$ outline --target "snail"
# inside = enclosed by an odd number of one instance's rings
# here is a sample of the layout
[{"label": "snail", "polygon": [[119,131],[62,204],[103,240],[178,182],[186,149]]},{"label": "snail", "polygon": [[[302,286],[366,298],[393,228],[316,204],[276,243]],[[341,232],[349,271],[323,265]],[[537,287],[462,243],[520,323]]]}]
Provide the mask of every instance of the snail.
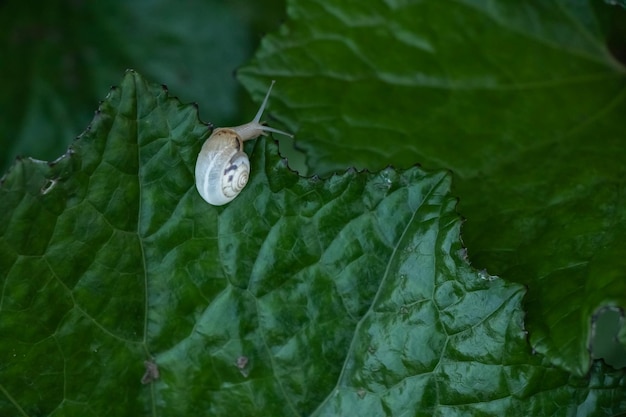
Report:
[{"label": "snail", "polygon": [[196,187],[201,197],[210,204],[216,206],[223,205],[231,201],[238,195],[248,182],[250,167],[249,159],[243,148],[243,141],[254,139],[261,135],[265,135],[269,132],[277,133],[292,137],[291,134],[266,126],[260,120],[275,81],[272,81],[260,108],[252,121],[243,125],[234,127],[216,128],[203,145],[197,159],[195,169]]}]

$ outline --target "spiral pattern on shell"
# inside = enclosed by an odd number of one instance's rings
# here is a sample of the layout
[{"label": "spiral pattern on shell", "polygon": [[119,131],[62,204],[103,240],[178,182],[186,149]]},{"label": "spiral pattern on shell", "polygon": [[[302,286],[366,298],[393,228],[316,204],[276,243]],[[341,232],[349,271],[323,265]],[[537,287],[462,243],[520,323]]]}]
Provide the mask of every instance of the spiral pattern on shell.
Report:
[{"label": "spiral pattern on shell", "polygon": [[238,195],[248,182],[250,167],[248,157],[244,154],[240,153],[235,155],[229,162],[229,166],[226,166],[221,177],[221,184],[223,195],[230,200],[234,199]]}]

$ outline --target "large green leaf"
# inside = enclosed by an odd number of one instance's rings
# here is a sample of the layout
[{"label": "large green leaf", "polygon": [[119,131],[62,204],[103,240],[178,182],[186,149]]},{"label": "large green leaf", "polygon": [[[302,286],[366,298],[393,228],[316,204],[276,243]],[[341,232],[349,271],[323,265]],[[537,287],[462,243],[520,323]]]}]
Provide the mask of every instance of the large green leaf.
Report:
[{"label": "large green leaf", "polygon": [[251,146],[251,181],[238,198],[223,208],[210,207],[197,195],[192,174],[196,156],[210,129],[199,121],[196,109],[168,96],[167,91],[130,71],[102,104],[91,125],[63,157],[52,163],[22,158],[4,178],[0,190],[0,415],[108,416],[131,415],[287,415],[511,415],[600,416],[626,410],[626,377],[596,365],[588,378],[577,378],[549,364],[542,355],[532,355],[522,326],[522,287],[470,268],[459,237],[460,221],[449,191],[451,175],[414,168],[401,172],[389,168],[377,173],[349,171],[326,180],[302,178],[289,170],[273,142],[261,139]]},{"label": "large green leaf", "polygon": [[419,162],[422,166],[451,169],[455,175],[455,194],[460,196],[460,211],[468,220],[463,236],[474,264],[528,287],[526,320],[532,346],[556,364],[583,376],[590,368],[589,345],[593,313],[606,306],[626,309],[626,260],[623,243],[626,232],[626,137],[623,125],[626,108],[626,68],[617,58],[626,56],[626,12],[603,2],[580,0],[510,2],[502,1],[433,1],[383,2],[290,0],[289,19],[278,33],[265,37],[253,63],[239,72],[240,79],[253,91],[263,90],[259,79],[279,78],[284,95],[279,113],[296,134],[297,144],[305,150],[313,172],[321,174],[351,166],[376,170],[390,164],[403,168]]}]

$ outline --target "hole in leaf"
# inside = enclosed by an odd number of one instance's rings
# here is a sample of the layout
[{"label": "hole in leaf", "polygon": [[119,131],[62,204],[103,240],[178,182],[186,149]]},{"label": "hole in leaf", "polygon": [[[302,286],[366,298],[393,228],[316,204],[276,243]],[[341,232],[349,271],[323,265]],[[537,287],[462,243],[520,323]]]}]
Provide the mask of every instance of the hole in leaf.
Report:
[{"label": "hole in leaf", "polygon": [[609,365],[617,369],[626,367],[626,347],[618,341],[618,334],[622,326],[624,326],[624,311],[615,307],[604,307],[597,311],[592,321],[592,333],[590,346],[593,359],[603,359]]}]

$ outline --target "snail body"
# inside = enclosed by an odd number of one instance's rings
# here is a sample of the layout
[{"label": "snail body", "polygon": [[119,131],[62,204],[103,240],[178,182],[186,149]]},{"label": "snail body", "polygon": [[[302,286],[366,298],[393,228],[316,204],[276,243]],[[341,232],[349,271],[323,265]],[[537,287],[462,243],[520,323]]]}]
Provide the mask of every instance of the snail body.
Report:
[{"label": "snail body", "polygon": [[231,201],[238,195],[248,182],[250,167],[249,159],[243,148],[243,142],[271,132],[291,136],[287,133],[264,125],[260,119],[265,108],[274,83],[273,80],[260,108],[252,121],[242,125],[234,127],[216,128],[203,145],[196,161],[195,172],[196,187],[201,197],[210,204],[216,206],[223,205]]}]

